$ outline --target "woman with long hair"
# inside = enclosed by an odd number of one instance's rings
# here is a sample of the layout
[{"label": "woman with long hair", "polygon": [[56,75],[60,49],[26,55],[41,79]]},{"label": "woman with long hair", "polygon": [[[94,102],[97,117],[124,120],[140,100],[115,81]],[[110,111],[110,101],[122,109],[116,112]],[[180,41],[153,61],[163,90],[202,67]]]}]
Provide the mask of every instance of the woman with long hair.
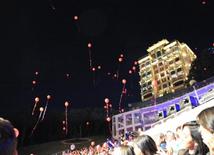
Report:
[{"label": "woman with long hair", "polygon": [[209,149],[209,153],[210,155],[214,155],[214,107],[211,107],[206,109],[202,111],[201,111],[197,117],[197,120],[200,125],[200,131],[202,136],[203,142],[207,145]]},{"label": "woman with long hair", "polygon": [[194,121],[195,122],[191,122],[185,123],[182,127],[182,133],[183,133],[182,137],[182,141],[184,149],[185,150],[180,151],[179,155],[183,154],[184,155],[206,155],[206,154],[208,151],[208,147],[204,144],[202,139],[201,134],[199,131],[199,124],[198,124]]},{"label": "woman with long hair", "polygon": [[155,142],[150,136],[146,135],[141,135],[143,136],[139,136],[135,141],[134,146],[134,151],[136,155],[154,155],[156,154],[158,150]]}]

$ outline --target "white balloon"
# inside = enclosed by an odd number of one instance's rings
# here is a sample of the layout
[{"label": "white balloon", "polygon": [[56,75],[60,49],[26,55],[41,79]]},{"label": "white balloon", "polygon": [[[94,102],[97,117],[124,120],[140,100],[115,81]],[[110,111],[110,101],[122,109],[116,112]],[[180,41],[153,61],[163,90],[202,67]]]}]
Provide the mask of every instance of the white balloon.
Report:
[{"label": "white balloon", "polygon": [[73,144],[71,144],[70,147],[71,150],[74,150],[75,149],[75,145]]}]

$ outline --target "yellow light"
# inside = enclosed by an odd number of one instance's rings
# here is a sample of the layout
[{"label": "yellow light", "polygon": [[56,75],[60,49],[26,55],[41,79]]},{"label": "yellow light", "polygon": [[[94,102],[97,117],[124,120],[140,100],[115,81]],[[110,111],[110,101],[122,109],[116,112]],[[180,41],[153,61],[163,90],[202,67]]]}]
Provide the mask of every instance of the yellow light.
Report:
[{"label": "yellow light", "polygon": [[187,56],[186,52],[182,52],[182,56],[185,57]]},{"label": "yellow light", "polygon": [[168,40],[164,39],[160,41],[147,49],[148,52],[150,52],[157,48],[161,46],[169,43]]}]

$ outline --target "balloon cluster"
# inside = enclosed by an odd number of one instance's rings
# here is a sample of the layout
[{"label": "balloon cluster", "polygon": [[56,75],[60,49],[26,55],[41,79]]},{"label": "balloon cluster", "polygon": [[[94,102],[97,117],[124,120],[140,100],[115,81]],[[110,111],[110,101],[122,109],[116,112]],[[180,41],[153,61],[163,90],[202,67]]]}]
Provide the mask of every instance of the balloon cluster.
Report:
[{"label": "balloon cluster", "polygon": [[138,63],[137,61],[134,61],[134,63],[131,68],[132,69],[129,69],[128,73],[130,74],[135,73],[137,69]]},{"label": "balloon cluster", "polygon": [[32,92],[34,90],[37,85],[37,81],[39,73],[37,70],[34,74],[35,74],[35,76],[33,80],[32,81]]},{"label": "balloon cluster", "polygon": [[[89,61],[88,59],[89,66],[89,70],[93,77],[93,84],[95,87],[96,83],[96,78],[98,71],[103,69],[104,67],[103,68],[102,64],[95,64],[95,61],[91,58],[93,58],[93,55],[92,50],[94,46],[94,43],[90,40],[87,39],[85,46],[88,50],[88,55]],[[112,78],[118,80],[120,83],[121,78],[121,74],[120,72],[121,66],[124,61],[124,54],[120,53],[117,57],[117,61],[118,65],[115,72],[109,72],[106,74],[112,77]],[[37,126],[39,122],[44,120],[51,97],[50,95],[47,95],[47,99],[44,108],[40,107],[40,112],[38,120],[32,132],[33,133]],[[122,79],[123,88],[122,89],[119,101],[119,112],[123,112],[124,110],[123,106],[122,105],[122,100],[127,91],[126,86],[126,79]],[[106,111],[106,121],[110,122],[111,121],[110,112],[112,105],[109,101],[105,100],[105,105],[104,107]],[[65,107],[65,121],[62,122],[64,122],[63,129],[66,133],[66,136],[68,132],[67,111],[69,105],[70,104],[66,101],[64,105]],[[32,92],[38,84],[38,77],[40,73],[37,71],[33,74],[35,74],[35,76],[32,81]],[[76,25],[78,32],[80,32],[79,22],[80,18],[78,15],[74,15],[72,20]],[[37,108],[40,101],[40,97],[36,97],[32,111],[32,115],[35,115],[36,108]],[[136,72],[137,66],[138,64],[136,60],[134,63],[134,64],[128,72],[130,74]],[[68,73],[67,73],[63,75],[68,79],[70,78],[70,74]],[[52,0],[49,0],[51,4],[53,9],[55,10],[55,7]],[[99,74],[101,73],[100,71]]]},{"label": "balloon cluster", "polygon": [[106,112],[106,121],[109,122],[111,121],[111,116],[110,118],[111,114],[110,113],[112,109],[112,105],[109,99],[107,98],[105,98],[104,101],[104,108]]},{"label": "balloon cluster", "polygon": [[[41,107],[39,109],[39,113],[37,121],[33,128],[31,132],[31,136],[32,136],[38,125],[40,121],[43,121],[47,110],[48,104],[51,98],[50,94],[49,96],[48,94],[47,97],[45,108]],[[34,102],[35,100],[34,105],[32,111],[32,113],[30,114],[34,115],[35,113],[36,108],[38,103],[39,103],[40,100],[39,97],[35,97]]]}]

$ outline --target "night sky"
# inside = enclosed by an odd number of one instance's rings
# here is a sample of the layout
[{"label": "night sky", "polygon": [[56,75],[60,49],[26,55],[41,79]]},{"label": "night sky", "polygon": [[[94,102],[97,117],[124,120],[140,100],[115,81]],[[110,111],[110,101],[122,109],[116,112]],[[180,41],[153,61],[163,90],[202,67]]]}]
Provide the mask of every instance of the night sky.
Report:
[{"label": "night sky", "polygon": [[[104,97],[108,97],[116,109],[122,88],[121,79],[127,79],[128,96],[126,98],[126,103],[140,101],[140,88],[138,83],[139,79],[137,71],[131,75],[127,74],[134,62],[142,56],[146,55],[146,49],[153,44],[164,38],[172,41],[176,39],[187,44],[197,54],[201,49],[211,47],[214,41],[214,21],[213,23],[214,9],[213,0],[147,0],[135,1],[113,0],[93,0],[89,1],[79,0],[19,0],[15,1],[8,1],[2,7],[1,31],[0,62],[1,75],[0,79],[1,97],[0,111],[3,116],[12,113],[18,109],[25,110],[32,107],[36,96],[39,96],[44,103],[46,95],[50,94],[52,98],[50,107],[54,108],[59,107],[63,108],[63,104],[67,100],[72,103],[72,107],[103,107]],[[118,61],[120,54],[124,54],[124,59],[120,66],[120,75],[118,80],[112,79],[112,75],[117,71],[119,62]],[[89,50],[87,46],[88,42],[92,43],[91,53],[92,55],[92,65],[97,68],[95,73],[89,70]],[[37,81],[36,86],[32,92],[32,79]],[[76,21],[73,19],[76,14],[80,18]],[[95,77],[95,85],[93,85],[93,77]],[[100,70],[97,69],[98,65],[102,66]],[[37,70],[39,75],[34,75]],[[111,72],[111,76],[106,74]],[[69,77],[65,76],[69,73]]]}]

